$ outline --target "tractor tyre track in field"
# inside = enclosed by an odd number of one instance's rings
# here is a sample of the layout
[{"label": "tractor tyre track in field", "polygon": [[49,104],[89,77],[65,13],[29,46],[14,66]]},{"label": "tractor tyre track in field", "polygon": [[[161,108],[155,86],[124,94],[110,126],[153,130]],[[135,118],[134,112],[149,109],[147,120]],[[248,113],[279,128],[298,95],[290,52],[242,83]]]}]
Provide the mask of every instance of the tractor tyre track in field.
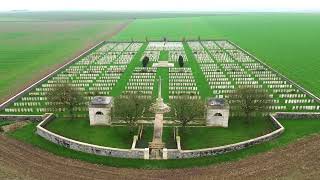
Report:
[{"label": "tractor tyre track in field", "polygon": [[288,179],[317,179],[320,175],[320,135],[316,135],[299,140],[294,143],[282,148],[276,149],[240,160],[240,161],[224,163],[212,166],[197,168],[193,168],[166,170],[148,170],[140,169],[118,168],[98,165],[76,160],[57,156],[32,146],[8,137],[4,135],[0,135],[0,179],[93,179],[277,179],[281,178]]}]

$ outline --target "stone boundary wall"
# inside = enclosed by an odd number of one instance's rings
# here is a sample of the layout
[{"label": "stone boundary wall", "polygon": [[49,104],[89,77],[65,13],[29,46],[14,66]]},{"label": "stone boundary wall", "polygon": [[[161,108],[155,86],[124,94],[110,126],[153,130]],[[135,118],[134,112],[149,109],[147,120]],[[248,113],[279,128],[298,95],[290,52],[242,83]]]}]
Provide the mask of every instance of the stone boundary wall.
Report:
[{"label": "stone boundary wall", "polygon": [[[270,115],[270,119],[277,129],[274,131],[265,135],[245,141],[237,143],[218,147],[201,149],[191,150],[168,150],[168,159],[173,159],[192,158],[210,156],[221,154],[238,150],[246,148],[256,144],[259,144],[264,142],[269,141],[277,137],[283,133],[285,129],[284,128],[277,120],[274,116]],[[180,138],[177,138],[177,141],[180,141]]]},{"label": "stone boundary wall", "polygon": [[[154,39],[148,38],[148,41],[144,40],[136,40],[130,41],[130,40],[125,41],[124,39],[124,41],[108,40],[104,41],[107,43],[120,43],[118,42],[123,43],[138,43],[155,42],[164,42],[163,39],[163,38]],[[166,42],[179,42],[183,43],[183,42],[190,42],[199,41],[199,39],[195,38],[189,38],[191,39],[186,38],[185,41],[182,40],[182,38],[180,39],[172,40],[168,40],[168,38]],[[229,41],[226,39],[200,39],[200,41]]]},{"label": "stone boundary wall", "polygon": [[0,122],[1,120],[16,121],[27,121],[27,120],[31,121],[35,121],[39,122],[43,120],[45,115],[0,115]]},{"label": "stone boundary wall", "polygon": [[[210,156],[231,152],[246,148],[251,146],[269,141],[277,137],[283,133],[285,129],[279,122],[276,118],[295,119],[307,118],[316,119],[320,119],[320,113],[296,112],[278,112],[270,115],[270,119],[276,129],[274,131],[262,136],[248,140],[237,143],[217,147],[200,149],[190,150],[181,150],[181,141],[180,136],[176,136],[177,145],[177,149],[164,149],[164,159],[173,159],[192,158]],[[123,149],[107,147],[100,146],[81,142],[70,139],[51,132],[44,128],[46,124],[56,118],[53,114],[44,114],[45,119],[37,126],[37,134],[46,139],[54,143],[65,147],[71,149],[92,154],[103,156],[107,156],[123,158],[128,158],[149,159],[149,148],[141,149],[135,148],[136,142],[139,136],[134,136],[132,145],[131,149]]]},{"label": "stone boundary wall", "polygon": [[64,69],[71,65],[77,61],[81,58],[85,56],[98,47],[102,45],[106,41],[101,41],[101,42],[95,45],[89,49],[73,59],[60,67],[54,71],[44,77],[38,81],[28,87],[17,94],[10,98],[6,101],[0,105],[0,110],[2,110],[4,109],[15,101],[31,91],[36,87],[40,85]]},{"label": "stone boundary wall", "polygon": [[320,121],[320,112],[278,112],[273,115],[273,116],[278,119],[319,119]]},{"label": "stone boundary wall", "polygon": [[236,44],[229,40],[227,40],[229,43],[246,53],[246,54],[255,60],[259,62],[263,65],[269,69],[273,71],[278,75],[284,79],[288,82],[289,82],[300,90],[314,99],[319,103],[320,103],[320,98],[315,95],[309,91],[305,89],[301,86],[296,83],[285,76],[273,68],[262,61],[260,60],[256,57],[240,47]]},{"label": "stone boundary wall", "polygon": [[100,146],[86,143],[70,139],[51,132],[44,128],[44,126],[54,119],[56,118],[53,116],[55,115],[51,114],[45,118],[42,122],[37,125],[37,129],[36,132],[37,134],[45,139],[54,143],[70,149],[87,153],[103,156],[107,156],[123,158],[135,158],[144,159],[145,155],[145,150],[143,149],[123,149],[107,147]]}]

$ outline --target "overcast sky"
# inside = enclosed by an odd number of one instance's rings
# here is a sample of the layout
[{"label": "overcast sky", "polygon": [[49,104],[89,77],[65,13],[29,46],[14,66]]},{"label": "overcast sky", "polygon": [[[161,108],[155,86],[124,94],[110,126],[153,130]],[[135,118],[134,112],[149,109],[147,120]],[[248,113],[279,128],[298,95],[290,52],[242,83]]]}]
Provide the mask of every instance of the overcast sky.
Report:
[{"label": "overcast sky", "polygon": [[154,11],[152,10],[161,11],[320,11],[320,0],[0,0],[0,11],[21,10],[34,10],[38,11],[57,10],[96,10],[119,11],[117,10],[126,11],[143,11],[147,10]]}]

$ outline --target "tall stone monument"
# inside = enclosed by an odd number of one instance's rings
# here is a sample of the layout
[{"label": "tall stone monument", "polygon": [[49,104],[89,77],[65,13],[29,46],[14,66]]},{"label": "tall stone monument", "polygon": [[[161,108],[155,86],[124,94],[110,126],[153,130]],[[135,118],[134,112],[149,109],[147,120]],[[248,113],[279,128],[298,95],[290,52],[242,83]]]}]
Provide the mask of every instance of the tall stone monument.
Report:
[{"label": "tall stone monument", "polygon": [[155,113],[154,128],[153,138],[152,142],[149,143],[150,155],[151,158],[160,159],[162,158],[163,147],[164,149],[165,145],[162,141],[163,125],[163,114],[169,112],[170,112],[170,107],[166,104],[164,103],[162,98],[161,95],[161,76],[158,81],[159,81],[158,89],[159,89],[158,93],[158,97],[156,100],[156,102],[151,105],[150,110],[151,111]]}]

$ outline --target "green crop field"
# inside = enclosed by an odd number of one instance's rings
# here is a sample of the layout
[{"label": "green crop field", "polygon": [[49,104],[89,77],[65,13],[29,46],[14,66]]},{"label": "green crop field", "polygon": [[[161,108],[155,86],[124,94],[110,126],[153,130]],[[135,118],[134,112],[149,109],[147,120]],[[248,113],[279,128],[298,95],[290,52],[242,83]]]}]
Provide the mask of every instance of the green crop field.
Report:
[{"label": "green crop field", "polygon": [[0,101],[7,97],[16,93],[24,86],[45,75],[48,71],[53,70],[59,65],[74,57],[85,49],[99,42],[108,38],[125,20],[110,20],[106,21],[53,21],[37,22],[33,21],[29,22],[0,22],[0,93]]}]

